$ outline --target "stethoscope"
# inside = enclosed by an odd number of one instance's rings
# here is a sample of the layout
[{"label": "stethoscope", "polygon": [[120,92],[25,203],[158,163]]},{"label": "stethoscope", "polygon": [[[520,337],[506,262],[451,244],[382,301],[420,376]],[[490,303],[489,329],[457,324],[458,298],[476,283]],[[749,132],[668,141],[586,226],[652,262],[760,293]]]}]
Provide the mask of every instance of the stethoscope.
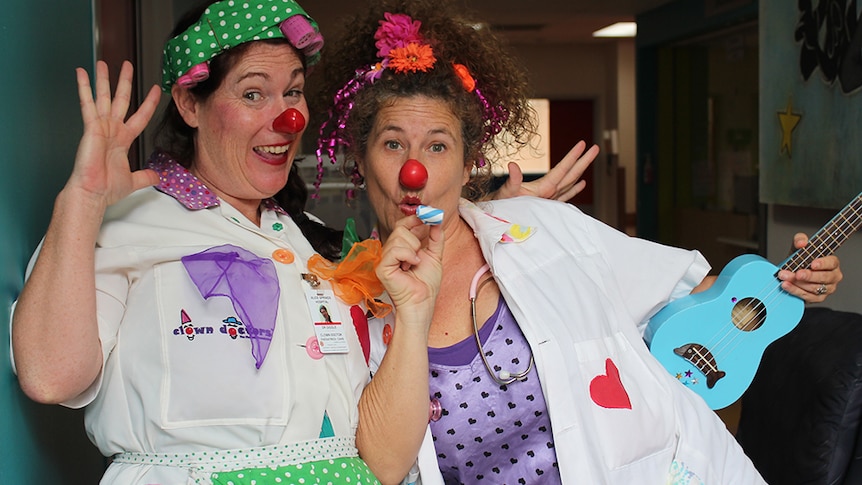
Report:
[{"label": "stethoscope", "polygon": [[527,369],[522,372],[513,374],[509,371],[505,370],[500,370],[497,374],[490,365],[486,357],[479,335],[479,331],[476,316],[476,299],[479,289],[492,279],[488,279],[483,282],[481,286],[478,284],[480,277],[490,270],[490,266],[486,263],[477,271],[472,280],[470,287],[469,294],[471,305],[471,315],[473,327],[473,332],[479,352],[479,354],[490,376],[500,385],[507,385],[517,381],[524,381],[534,365],[534,359],[531,351],[530,361]]}]

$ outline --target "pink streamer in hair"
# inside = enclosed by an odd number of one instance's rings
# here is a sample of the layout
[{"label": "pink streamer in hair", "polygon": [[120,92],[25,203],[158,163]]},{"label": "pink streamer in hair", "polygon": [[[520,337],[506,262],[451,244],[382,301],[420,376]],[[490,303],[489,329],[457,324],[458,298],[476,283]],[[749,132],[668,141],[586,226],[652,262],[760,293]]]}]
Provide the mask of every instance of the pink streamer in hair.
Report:
[{"label": "pink streamer in hair", "polygon": [[[319,189],[324,174],[323,161],[324,152],[334,166],[337,162],[336,154],[337,146],[348,147],[350,143],[344,132],[349,115],[354,105],[353,100],[358,91],[362,89],[369,80],[365,76],[367,70],[357,71],[355,77],[336,93],[333,104],[328,113],[328,118],[322,125],[319,132],[318,145],[316,152],[316,157],[318,161],[316,178],[314,184],[315,189],[311,197],[315,199],[319,198]],[[348,190],[348,198],[352,198],[353,192]]]},{"label": "pink streamer in hair", "polygon": [[485,123],[485,133],[482,140],[482,144],[486,143],[494,136],[498,134],[502,131],[503,125],[509,118],[509,112],[503,107],[499,105],[493,106],[477,87],[474,91],[482,104],[484,113]]},{"label": "pink streamer in hair", "polygon": [[[484,145],[503,130],[503,124],[509,119],[509,112],[503,106],[497,105],[495,106],[490,103],[478,87],[473,91],[477,96],[481,103],[483,108],[483,116],[485,124],[484,133],[482,141],[482,145]],[[486,161],[482,155],[478,161],[479,167],[485,167]]]}]

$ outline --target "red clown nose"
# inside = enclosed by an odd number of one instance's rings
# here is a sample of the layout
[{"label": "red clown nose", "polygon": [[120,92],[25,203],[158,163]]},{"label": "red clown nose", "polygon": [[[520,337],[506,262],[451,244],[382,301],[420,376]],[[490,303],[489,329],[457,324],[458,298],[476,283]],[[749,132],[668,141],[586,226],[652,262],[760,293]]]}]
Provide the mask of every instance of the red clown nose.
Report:
[{"label": "red clown nose", "polygon": [[291,134],[295,134],[300,132],[304,129],[306,122],[304,117],[301,112],[293,108],[288,108],[273,121],[273,130],[279,132]]},{"label": "red clown nose", "polygon": [[418,190],[424,187],[428,179],[428,173],[425,167],[418,161],[414,159],[408,159],[402,167],[399,173],[399,180],[401,185],[410,190]]}]

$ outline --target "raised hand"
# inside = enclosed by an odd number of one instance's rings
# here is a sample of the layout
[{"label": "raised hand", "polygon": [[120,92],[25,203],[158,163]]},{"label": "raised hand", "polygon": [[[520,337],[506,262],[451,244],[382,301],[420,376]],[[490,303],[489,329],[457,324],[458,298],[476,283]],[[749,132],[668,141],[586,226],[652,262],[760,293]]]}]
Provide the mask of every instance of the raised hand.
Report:
[{"label": "raised hand", "polygon": [[564,158],[545,175],[535,181],[523,182],[523,175],[517,163],[513,162],[508,163],[509,176],[506,182],[495,195],[495,198],[500,199],[518,196],[532,196],[563,201],[568,201],[585,188],[587,182],[580,178],[599,153],[599,147],[595,144],[587,150],[585,141],[580,141],[570,150]]},{"label": "raised hand", "polygon": [[[426,226],[415,216],[401,218],[384,244],[380,263],[377,268],[377,275],[390,297],[395,307],[398,320],[404,322],[412,322],[429,327],[442,277],[442,255],[444,243],[443,231],[440,225]],[[427,232],[427,240],[423,240]]]},{"label": "raised hand", "polygon": [[128,121],[124,121],[130,102],[132,66],[128,63],[123,64],[115,97],[111,98],[107,64],[98,61],[96,72],[96,95],[94,99],[87,73],[82,69],[77,70],[78,89],[84,128],[70,179],[57,197],[52,218],[33,269],[19,297],[12,323],[12,342],[19,383],[26,394],[36,401],[44,403],[61,403],[78,396],[97,379],[102,367],[102,353],[96,309],[95,254],[96,243],[106,208],[133,191],[159,182],[157,174],[150,170],[131,172],[127,153],[135,138],[141,133],[155,110],[159,95],[157,88],[151,89],[140,108]]},{"label": "raised hand", "polygon": [[96,71],[95,100],[87,71],[81,68],[76,70],[81,113],[84,124],[84,132],[78,148],[74,168],[65,188],[82,192],[107,207],[138,189],[158,183],[158,175],[150,169],[132,172],[129,165],[128,152],[132,143],[142,132],[151,118],[158,104],[160,93],[157,86],[153,86],[137,111],[126,120],[131,98],[133,67],[129,62],[123,62],[115,95],[111,97],[108,67],[103,61],[97,61]]}]

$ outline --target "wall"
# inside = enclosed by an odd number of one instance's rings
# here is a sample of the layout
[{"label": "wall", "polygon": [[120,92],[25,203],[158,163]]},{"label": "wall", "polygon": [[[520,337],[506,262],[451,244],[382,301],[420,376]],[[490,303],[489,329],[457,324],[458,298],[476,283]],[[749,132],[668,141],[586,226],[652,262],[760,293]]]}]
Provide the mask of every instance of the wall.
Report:
[{"label": "wall", "polygon": [[629,39],[617,41],[617,60],[616,67],[617,79],[616,83],[617,117],[617,127],[619,131],[618,166],[625,169],[625,205],[622,209],[626,215],[631,216],[636,214],[636,150],[637,128],[636,117],[637,113],[636,82],[636,52],[634,40]]},{"label": "wall", "polygon": [[857,0],[831,0],[827,2],[787,2],[780,0],[760,0],[760,39],[769,55],[761,59],[761,82],[764,87],[759,101],[761,117],[761,173],[760,197],[764,202],[794,206],[817,207],[837,210],[862,191],[862,164],[858,161],[862,149],[862,139],[858,135],[862,117],[862,55],[862,27],[859,23],[861,17]]},{"label": "wall", "polygon": [[[74,69],[79,65],[93,70],[92,8],[90,0],[44,0],[36,4],[27,0],[5,0],[0,18],[0,63],[0,92],[4,93],[4,108],[0,115],[0,150],[3,175],[0,180],[0,224],[4,228],[3,243],[0,247],[0,334],[8,337],[10,305],[20,291],[25,264],[46,228],[54,197],[69,174],[81,128]],[[43,406],[32,403],[21,393],[11,368],[8,341],[5,336],[0,342],[0,483],[19,484],[48,483],[73,485],[98,482],[105,462],[86,437],[82,424],[82,413],[57,406]]]},{"label": "wall", "polygon": [[[760,189],[760,198],[794,205],[770,204],[767,221],[767,258],[778,263],[788,255],[788,243],[795,232],[805,232],[811,235],[824,225],[852,198],[862,190],[862,173],[860,169],[858,127],[862,114],[862,96],[858,89],[851,93],[843,93],[839,81],[831,83],[824,80],[826,67],[831,59],[819,58],[824,66],[815,70],[808,81],[803,81],[800,72],[800,43],[791,41],[790,35],[798,26],[802,15],[796,3],[783,0],[761,0],[759,6],[761,48],[760,151],[764,166]],[[862,234],[855,233],[838,250],[844,278],[836,293],[824,305],[839,310],[862,312]],[[793,103],[793,112],[802,115],[800,122],[792,132],[789,151],[778,148],[782,143],[776,115],[789,100]],[[858,72],[862,67],[859,60],[857,42],[854,53],[843,61],[843,74]],[[829,29],[844,29],[831,19],[821,26],[819,42],[826,42],[823,37]],[[831,56],[841,54],[840,46],[831,44],[821,48]],[[856,32],[841,33],[858,41],[862,26],[855,25]],[[832,8],[857,4],[848,0],[831,3]],[[860,15],[858,7],[856,11],[847,11],[852,21]]]},{"label": "wall", "polygon": [[[163,46],[169,37],[176,21],[180,17],[187,11],[199,4],[199,0],[137,0],[140,18],[139,25],[141,40],[139,48],[140,56],[140,62],[137,68],[139,83],[139,96],[143,95],[145,90],[150,86],[161,83],[162,75],[162,60]],[[156,123],[151,123],[142,136],[141,151],[141,157],[145,160],[152,152],[154,148],[152,137],[153,129]],[[168,104],[170,97],[163,93],[159,109],[156,113],[156,120],[161,113],[163,108]]]},{"label": "wall", "polygon": [[[515,52],[523,61],[536,97],[552,99],[592,99],[595,104],[594,126],[597,139],[588,142],[602,145],[601,133],[612,128],[619,128],[619,155],[616,160],[608,160],[609,152],[602,146],[603,151],[594,163],[595,217],[613,225],[617,224],[617,197],[616,166],[624,166],[633,179],[635,171],[635,134],[634,75],[633,40],[608,40],[584,45],[560,44],[534,45],[513,45]],[[635,183],[629,183],[627,193],[627,212],[634,212],[635,196]],[[579,140],[571,140],[572,146]]]},{"label": "wall", "polygon": [[[680,133],[659,133],[654,113],[658,112],[657,96],[670,82],[659,77],[658,67],[663,45],[757,19],[759,23],[767,22],[777,17],[764,12],[766,5],[772,8],[797,9],[796,3],[783,0],[765,0],[712,16],[704,16],[704,1],[678,0],[638,18],[639,30],[637,41],[638,51],[638,231],[639,235],[652,239],[658,239],[658,215],[660,211],[662,192],[652,174],[660,154],[656,140],[677,137]],[[809,207],[793,207],[771,204],[764,210],[765,224],[765,257],[777,265],[789,254],[791,237],[797,232],[812,234],[830,220],[837,210],[816,209]],[[862,235],[856,233],[838,251],[845,279],[825,306],[840,310],[862,312]],[[759,114],[761,139],[757,141],[759,154],[763,156],[764,145],[762,136],[765,129],[774,130],[775,109],[761,110]],[[799,77],[795,60],[785,71],[769,72],[773,75]],[[761,61],[771,55],[775,47],[761,41],[759,47]],[[830,187],[816,187],[802,182],[799,191],[829,191]],[[765,92],[773,87],[765,78],[761,67],[760,91]],[[834,143],[824,143],[824,149],[829,151]],[[818,121],[824,124],[835,123],[827,118]],[[764,128],[764,120],[771,123]]]},{"label": "wall", "polygon": [[[692,39],[757,19],[757,2],[753,0],[733,1],[732,6],[716,11],[708,10],[705,0],[677,0],[638,16],[637,57],[637,175],[637,232],[640,237],[668,242],[672,240],[673,226],[667,222],[673,217],[673,209],[676,203],[674,181],[680,179],[680,168],[672,166],[680,144],[690,144],[681,148],[688,152],[706,144],[702,143],[691,146],[696,141],[685,133],[692,128],[681,122],[679,128],[669,129],[673,124],[673,116],[681,114],[675,100],[681,96],[691,97],[693,90],[706,89],[701,83],[691,83],[692,73],[707,66],[694,65],[700,58],[696,56],[683,59],[674,58],[675,52],[670,47],[684,40]],[[680,83],[688,92],[678,93]],[[666,67],[670,66],[679,66],[675,71]]]}]

